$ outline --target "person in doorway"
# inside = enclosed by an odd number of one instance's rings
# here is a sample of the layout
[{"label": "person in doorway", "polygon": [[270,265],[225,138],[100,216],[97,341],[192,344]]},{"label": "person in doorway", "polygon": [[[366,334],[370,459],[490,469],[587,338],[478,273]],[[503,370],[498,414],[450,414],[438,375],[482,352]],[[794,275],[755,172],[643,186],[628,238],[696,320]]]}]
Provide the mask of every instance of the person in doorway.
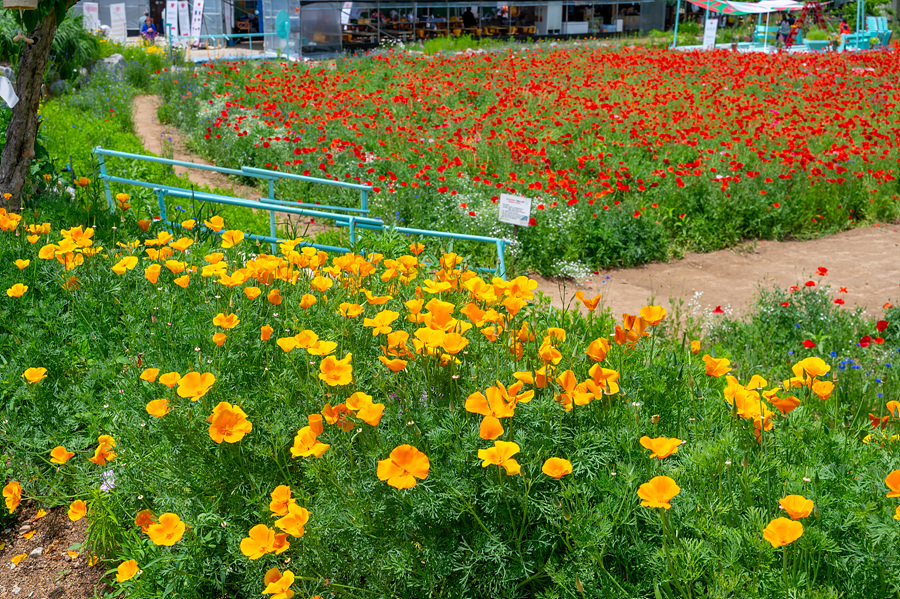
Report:
[{"label": "person in doorway", "polygon": [[462,15],[463,26],[468,29],[477,27],[478,22],[477,18],[471,10],[472,9],[467,7],[466,11]]},{"label": "person in doorway", "polygon": [[138,30],[141,30],[146,20],[150,15],[149,11],[145,11],[141,17],[140,17],[138,25]]},{"label": "person in doorway", "polygon": [[158,32],[149,15],[145,19],[144,23],[141,28],[141,37],[146,40],[150,42],[154,41],[156,37]]},{"label": "person in doorway", "polygon": [[790,35],[791,31],[791,25],[786,15],[783,15],[778,27],[776,39],[776,43],[783,43],[787,40]]},{"label": "person in doorway", "polygon": [[846,18],[842,18],[839,31],[840,35],[846,35],[851,33],[851,31],[847,22]]}]

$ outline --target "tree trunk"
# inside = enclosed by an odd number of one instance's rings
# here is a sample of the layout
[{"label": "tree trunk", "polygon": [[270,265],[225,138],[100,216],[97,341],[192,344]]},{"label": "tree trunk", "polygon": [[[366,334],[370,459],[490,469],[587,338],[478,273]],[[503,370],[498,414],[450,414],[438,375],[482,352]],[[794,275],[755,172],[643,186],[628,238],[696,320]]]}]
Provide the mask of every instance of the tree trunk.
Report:
[{"label": "tree trunk", "polygon": [[[23,188],[27,180],[32,159],[34,155],[34,147],[39,125],[38,110],[42,90],[43,76],[57,28],[56,13],[52,9],[29,36],[35,43],[19,42],[25,44],[22,50],[18,67],[15,87],[19,101],[13,109],[12,119],[8,125],[6,143],[0,157],[0,206],[12,211],[20,211]],[[7,202],[4,197],[7,192],[11,197]]]}]

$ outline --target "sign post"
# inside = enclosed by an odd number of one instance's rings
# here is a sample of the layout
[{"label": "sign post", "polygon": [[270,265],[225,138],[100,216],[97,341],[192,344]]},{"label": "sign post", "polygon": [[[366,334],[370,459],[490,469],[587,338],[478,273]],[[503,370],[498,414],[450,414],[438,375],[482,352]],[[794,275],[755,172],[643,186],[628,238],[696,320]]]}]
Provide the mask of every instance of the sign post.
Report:
[{"label": "sign post", "polygon": [[513,225],[513,238],[517,236],[518,226],[528,226],[530,221],[531,199],[521,196],[517,196],[503,193],[500,195],[498,221]]},{"label": "sign post", "polygon": [[95,2],[83,2],[83,26],[87,31],[94,32],[100,29],[99,10],[99,4]]},{"label": "sign post", "polygon": [[126,16],[125,3],[110,4],[110,14],[111,18],[110,29],[110,37],[118,42],[125,43],[127,39]]},{"label": "sign post", "polygon": [[190,34],[191,41],[196,39],[199,47],[199,37],[201,34],[201,29],[203,20],[204,0],[194,0]]},{"label": "sign post", "polygon": [[719,22],[718,18],[714,18],[705,20],[705,26],[703,40],[703,49],[711,49],[715,48],[717,31]]}]

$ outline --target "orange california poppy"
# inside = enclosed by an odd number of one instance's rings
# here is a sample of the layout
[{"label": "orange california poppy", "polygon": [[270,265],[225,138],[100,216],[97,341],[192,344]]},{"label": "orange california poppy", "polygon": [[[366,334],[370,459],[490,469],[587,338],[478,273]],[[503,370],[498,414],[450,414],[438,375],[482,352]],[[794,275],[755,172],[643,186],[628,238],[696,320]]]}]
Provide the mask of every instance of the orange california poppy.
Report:
[{"label": "orange california poppy", "polygon": [[330,444],[325,444],[317,440],[317,435],[313,430],[311,426],[307,426],[300,429],[294,439],[294,444],[290,449],[292,457],[306,457],[311,455],[317,458],[321,457],[329,448]]},{"label": "orange california poppy", "polygon": [[197,401],[207,393],[216,380],[214,375],[210,373],[189,372],[179,379],[177,393],[180,397],[189,398],[193,401]]},{"label": "orange california poppy", "polygon": [[60,464],[65,464],[69,459],[75,455],[75,453],[67,451],[64,446],[58,446],[51,450],[51,463]]},{"label": "orange california poppy", "polygon": [[330,386],[341,386],[349,384],[352,380],[352,353],[347,353],[344,359],[339,360],[332,356],[326,357],[320,364],[320,373],[317,377]]},{"label": "orange california poppy", "polygon": [[112,450],[115,445],[115,441],[110,435],[101,435],[98,439],[98,446],[92,458],[88,458],[89,461],[97,465],[101,466],[105,465],[107,461],[111,461],[117,456]]},{"label": "orange california poppy", "polygon": [[478,457],[483,460],[482,467],[487,467],[490,465],[497,465],[504,468],[508,475],[517,475],[520,471],[520,464],[511,457],[520,451],[520,447],[515,442],[495,441],[494,447],[478,450]]},{"label": "orange california poppy", "polygon": [[280,289],[272,289],[266,296],[267,301],[272,304],[277,306],[283,302],[283,298],[280,294]]},{"label": "orange california poppy", "polygon": [[310,516],[310,512],[304,508],[293,503],[288,505],[288,511],[287,515],[275,521],[275,525],[283,531],[295,538],[299,538],[303,536],[304,532],[304,526],[308,521]]},{"label": "orange california poppy", "polygon": [[651,458],[663,459],[677,452],[679,447],[682,443],[681,439],[660,437],[656,438],[651,438],[647,436],[643,436],[640,440],[640,444],[651,451]]},{"label": "orange california poppy", "polygon": [[667,476],[658,476],[643,484],[638,489],[638,496],[642,499],[641,506],[648,507],[670,509],[671,505],[670,502],[672,498],[680,493],[680,488],[673,479]]},{"label": "orange california poppy", "polygon": [[294,596],[294,592],[289,588],[293,583],[295,579],[294,575],[290,570],[286,570],[283,574],[279,572],[276,566],[267,571],[264,577],[264,581],[265,587],[262,594],[269,594],[273,595],[272,599],[290,599]]},{"label": "orange california poppy", "polygon": [[702,357],[706,365],[706,375],[714,377],[720,377],[731,371],[730,362],[731,361],[726,358],[717,359],[707,354]]},{"label": "orange california poppy", "polygon": [[187,288],[189,284],[190,278],[189,274],[184,276],[174,279],[174,283],[180,287]]},{"label": "orange california poppy", "polygon": [[896,497],[900,497],[900,470],[893,470],[885,479],[885,483],[891,491],[887,495],[888,498]]},{"label": "orange california poppy", "polygon": [[22,378],[30,384],[34,384],[46,378],[46,368],[40,367],[36,368],[29,368],[24,371]]},{"label": "orange california poppy", "polygon": [[808,517],[811,513],[814,507],[814,502],[800,495],[789,495],[780,499],[779,504],[792,519],[796,520],[802,518]]},{"label": "orange california poppy", "polygon": [[592,298],[586,298],[583,291],[579,290],[575,293],[576,298],[591,312],[595,311],[598,305],[602,295],[598,294]]},{"label": "orange california poppy", "polygon": [[223,248],[231,248],[237,245],[244,240],[245,234],[239,230],[228,230],[223,233],[221,239],[222,239],[221,246]]},{"label": "orange california poppy", "polygon": [[380,361],[392,372],[396,373],[401,371],[406,368],[408,362],[403,360],[397,359],[389,359],[383,356],[378,356],[379,361]]},{"label": "orange california poppy", "polygon": [[21,500],[22,489],[21,485],[17,481],[13,480],[4,487],[2,491],[6,506],[10,514],[13,513],[18,506]]},{"label": "orange california poppy", "polygon": [[126,256],[120,260],[112,267],[112,271],[117,275],[121,275],[128,271],[134,269],[138,262],[138,256]]},{"label": "orange california poppy", "polygon": [[270,510],[274,516],[284,516],[288,514],[288,506],[294,502],[291,496],[291,488],[287,485],[279,485],[274,489],[270,495],[272,499],[269,505]]},{"label": "orange california poppy", "polygon": [[263,524],[259,524],[250,529],[248,536],[241,541],[240,546],[241,553],[252,560],[258,559],[268,553],[274,551],[275,541],[275,531]]},{"label": "orange california poppy", "polygon": [[234,329],[240,321],[236,314],[232,313],[226,316],[224,313],[218,313],[213,319],[213,325],[221,327],[225,329]]},{"label": "orange california poppy", "polygon": [[657,326],[667,315],[666,310],[660,306],[646,306],[641,308],[639,314],[649,326]]},{"label": "orange california poppy", "polygon": [[134,522],[135,525],[141,527],[142,532],[146,534],[148,531],[149,527],[157,522],[156,518],[150,510],[141,510],[136,516]]},{"label": "orange california poppy", "polygon": [[591,360],[598,362],[603,361],[606,357],[610,349],[610,344],[607,338],[601,337],[592,341],[585,352]]},{"label": "orange california poppy", "polygon": [[160,372],[160,369],[156,368],[148,368],[143,371],[139,377],[140,379],[150,383],[154,383]]},{"label": "orange california poppy", "polygon": [[803,533],[803,527],[800,522],[782,517],[774,519],[763,529],[763,536],[774,548],[785,546],[795,541],[801,537]]},{"label": "orange california poppy", "polygon": [[186,526],[175,513],[164,513],[158,517],[158,523],[149,526],[147,532],[150,539],[154,544],[162,546],[171,546],[181,540],[185,531]]},{"label": "orange california poppy", "polygon": [[158,382],[171,389],[175,387],[181,380],[181,376],[176,372],[167,372],[159,377]]},{"label": "orange california poppy", "polygon": [[414,487],[417,483],[416,478],[423,480],[428,476],[430,465],[428,457],[416,448],[410,445],[400,445],[392,451],[389,458],[378,462],[377,473],[379,480],[386,481],[389,485],[398,489],[406,489]]},{"label": "orange california poppy", "polygon": [[261,293],[261,289],[257,287],[247,287],[243,290],[245,295],[249,300],[253,300],[257,298]]},{"label": "orange california poppy", "polygon": [[129,580],[135,576],[139,570],[135,559],[131,559],[120,564],[117,569],[116,580],[120,583]]},{"label": "orange california poppy", "polygon": [[209,434],[213,441],[220,444],[224,441],[228,443],[237,443],[247,434],[252,431],[252,423],[247,419],[247,415],[240,407],[225,402],[221,402],[210,418]]},{"label": "orange california poppy", "polygon": [[572,473],[573,470],[571,462],[562,458],[552,457],[545,461],[542,467],[542,472],[548,476],[559,480],[561,477]]},{"label": "orange california poppy", "polygon": [[86,503],[82,500],[74,500],[70,505],[68,512],[68,516],[71,521],[75,522],[81,519],[85,516],[87,511],[87,507]]}]

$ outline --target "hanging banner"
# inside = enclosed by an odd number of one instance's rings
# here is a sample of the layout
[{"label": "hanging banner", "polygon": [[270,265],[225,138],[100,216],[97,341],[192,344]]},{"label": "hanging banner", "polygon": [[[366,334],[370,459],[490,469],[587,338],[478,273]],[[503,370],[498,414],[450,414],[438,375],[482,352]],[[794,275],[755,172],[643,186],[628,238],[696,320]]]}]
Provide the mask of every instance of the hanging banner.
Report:
[{"label": "hanging banner", "polygon": [[203,18],[204,0],[194,0],[192,19],[191,23],[190,36],[193,40],[197,40],[201,34],[201,30]]},{"label": "hanging banner", "polygon": [[0,76],[0,97],[11,109],[18,103],[19,99],[12,86],[11,82],[6,77]]},{"label": "hanging banner", "polygon": [[350,21],[351,17],[352,8],[353,2],[344,2],[342,7],[341,14],[341,25],[348,25]]},{"label": "hanging banner", "polygon": [[123,43],[127,40],[126,12],[124,3],[110,4],[110,13],[111,17],[110,30],[110,37],[114,40]]},{"label": "hanging banner", "polygon": [[191,14],[190,5],[186,0],[180,0],[178,3],[178,10],[180,37],[187,39],[190,33]]},{"label": "hanging banner", "polygon": [[717,18],[711,18],[706,20],[705,25],[702,48],[707,49],[715,48],[717,31],[719,22]]},{"label": "hanging banner", "polygon": [[178,35],[178,0],[170,0],[166,2],[165,21],[166,22],[165,29],[165,34],[167,35],[171,34],[175,39]]},{"label": "hanging banner", "polygon": [[83,26],[87,31],[94,32],[100,29],[99,8],[99,4],[95,2],[83,2]]}]

